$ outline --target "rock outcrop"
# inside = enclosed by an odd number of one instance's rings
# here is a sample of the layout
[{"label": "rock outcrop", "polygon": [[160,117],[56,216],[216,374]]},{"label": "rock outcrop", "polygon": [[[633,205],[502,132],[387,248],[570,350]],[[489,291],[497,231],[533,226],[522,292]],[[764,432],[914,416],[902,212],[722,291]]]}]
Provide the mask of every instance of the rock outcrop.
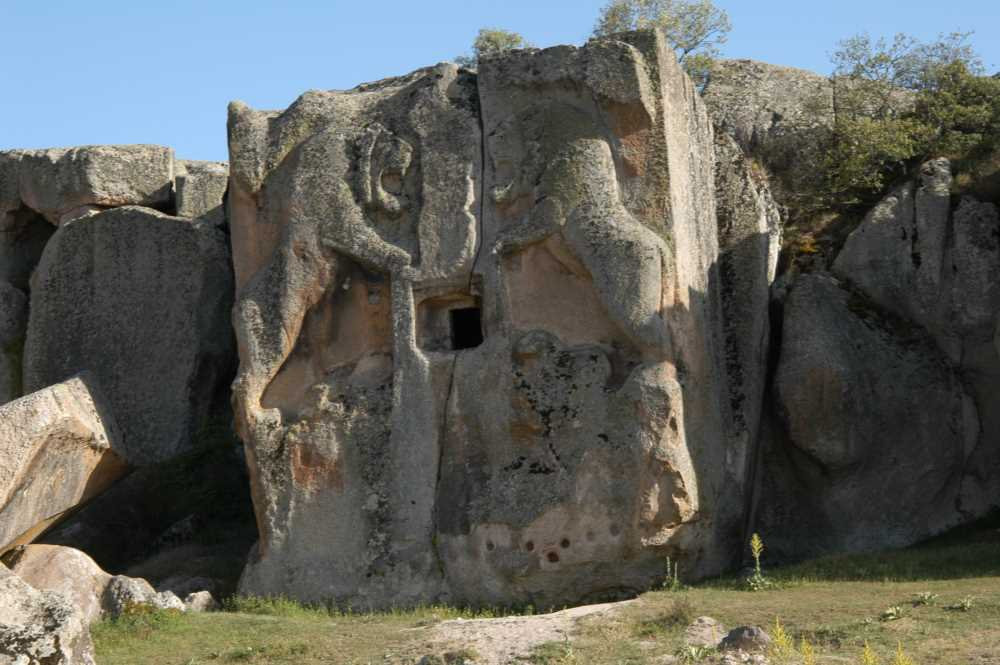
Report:
[{"label": "rock outcrop", "polygon": [[[956,513],[970,519],[1000,505],[994,470],[1000,467],[1000,360],[995,343],[997,314],[1000,310],[1000,216],[996,205],[965,196],[954,206],[950,190],[951,172],[948,160],[940,159],[923,164],[918,181],[907,183],[888,195],[849,237],[833,266],[834,272],[862,292],[879,307],[927,331],[949,363],[958,372],[972,401],[967,410],[969,447],[962,475],[962,493],[955,507]],[[909,407],[918,410],[914,402]]]},{"label": "rock outcrop", "polygon": [[924,329],[888,313],[828,275],[807,273],[796,280],[784,305],[783,341],[772,394],[784,436],[763,452],[762,488],[756,523],[775,559],[906,546],[964,521],[961,505],[963,474],[979,435],[975,405],[954,368]]},{"label": "rock outcrop", "polygon": [[82,375],[19,399],[0,407],[0,552],[32,540],[75,508],[100,493],[125,473],[126,466],[117,452],[121,450],[120,435],[106,401],[101,397],[94,377]]},{"label": "rock outcrop", "polygon": [[[431,602],[560,604],[636,592],[662,576],[665,554],[681,559],[689,576],[719,570],[729,563],[742,521],[742,494],[746,455],[726,442],[726,371],[716,346],[721,338],[712,132],[705,108],[660,35],[637,33],[584,46],[513,52],[481,60],[477,75],[447,64],[343,92],[308,92],[283,113],[256,112],[237,102],[230,107],[230,214],[238,295],[235,318],[242,365],[233,393],[250,468],[261,539],[241,582],[242,591],[369,607]],[[760,195],[761,211],[730,237],[733,245],[770,230]],[[757,392],[756,376],[740,391]]]},{"label": "rock outcrop", "polygon": [[811,128],[832,126],[834,120],[835,104],[834,84],[830,78],[809,71],[750,60],[720,60],[714,64],[709,81],[704,91],[704,98],[715,122],[722,132],[731,135],[746,152],[753,154],[762,153],[773,157],[775,161],[792,157],[802,134]]},{"label": "rock outcrop", "polygon": [[221,388],[230,378],[234,342],[228,315],[232,300],[232,277],[226,236],[209,224],[166,215],[148,208],[126,206],[64,224],[49,241],[33,277],[29,323],[23,361],[25,390],[36,391],[86,369],[96,374],[122,430],[121,451],[130,464],[143,465],[168,458],[189,448]]},{"label": "rock outcrop", "polygon": [[88,627],[80,611],[72,606],[68,599],[56,592],[35,590],[0,564],[0,665],[95,665],[93,647]]}]

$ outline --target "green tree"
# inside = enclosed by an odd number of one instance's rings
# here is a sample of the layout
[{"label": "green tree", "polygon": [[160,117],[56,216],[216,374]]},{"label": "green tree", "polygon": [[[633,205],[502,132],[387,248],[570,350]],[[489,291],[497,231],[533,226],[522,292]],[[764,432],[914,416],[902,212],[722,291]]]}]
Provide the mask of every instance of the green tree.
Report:
[{"label": "green tree", "polygon": [[893,180],[906,174],[915,162],[935,156],[961,157],[988,139],[994,107],[989,96],[994,89],[989,79],[981,76],[982,64],[968,42],[969,33],[954,32],[927,43],[899,33],[890,41],[859,34],[840,42],[834,55],[835,116],[821,168],[825,178],[823,196],[840,204],[869,203],[880,195]]},{"label": "green tree", "polygon": [[482,28],[479,32],[472,45],[471,54],[457,57],[456,62],[462,66],[475,67],[480,57],[515,49],[526,48],[532,45],[525,40],[523,36],[518,33],[496,28]]},{"label": "green tree", "polygon": [[656,27],[662,29],[669,44],[675,49],[678,59],[699,87],[703,87],[710,73],[712,64],[719,53],[718,47],[726,41],[728,33],[731,29],[731,22],[726,12],[716,7],[711,0],[611,0],[601,11],[594,32],[594,36],[606,36],[619,32]]}]

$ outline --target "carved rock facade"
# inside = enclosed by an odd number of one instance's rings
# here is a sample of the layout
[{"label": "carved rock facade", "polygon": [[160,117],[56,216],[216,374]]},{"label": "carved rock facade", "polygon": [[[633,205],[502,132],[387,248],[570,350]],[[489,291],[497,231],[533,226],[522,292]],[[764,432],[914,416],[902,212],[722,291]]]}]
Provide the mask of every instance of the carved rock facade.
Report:
[{"label": "carved rock facade", "polygon": [[630,593],[661,577],[665,555],[679,559],[689,576],[718,571],[731,562],[742,528],[747,451],[733,451],[722,340],[712,131],[705,108],[659,35],[639,33],[583,46],[513,52],[481,61],[478,74],[443,65],[343,92],[309,92],[282,113],[253,111],[238,102],[230,106],[231,188],[229,202],[238,293],[234,317],[242,363],[233,393],[250,469],[261,538],[241,581],[241,591],[368,608],[439,601],[550,606]]}]

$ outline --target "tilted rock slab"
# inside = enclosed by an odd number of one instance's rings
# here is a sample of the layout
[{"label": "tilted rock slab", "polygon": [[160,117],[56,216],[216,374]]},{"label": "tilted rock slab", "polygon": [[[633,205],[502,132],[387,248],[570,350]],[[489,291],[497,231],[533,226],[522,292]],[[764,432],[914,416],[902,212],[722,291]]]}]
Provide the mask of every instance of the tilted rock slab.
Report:
[{"label": "tilted rock slab", "polygon": [[100,493],[125,473],[127,467],[116,452],[120,447],[120,435],[105,400],[101,396],[92,377],[83,375],[26,396],[0,407],[0,552],[30,541],[76,507]]},{"label": "tilted rock slab", "polygon": [[27,341],[24,350],[24,384],[28,392],[56,383],[80,371],[91,370],[99,380],[122,430],[121,451],[131,465],[142,465],[167,459],[190,448],[221,386],[230,379],[234,344],[229,317],[232,294],[232,279],[226,235],[209,224],[166,215],[148,208],[126,206],[63,224],[49,242],[33,278]]},{"label": "tilted rock slab", "polygon": [[0,563],[0,665],[95,665],[93,647],[87,624],[80,610],[74,607],[69,599],[57,592],[36,590],[21,580]]},{"label": "tilted rock slab", "polygon": [[692,576],[719,570],[737,553],[746,453],[730,454],[722,405],[728,391],[722,358],[712,130],[705,108],[662,37],[652,32],[585,45],[513,52],[481,60],[478,75],[446,64],[342,92],[308,92],[282,113],[253,111],[238,102],[230,106],[230,216],[238,297],[234,315],[242,364],[234,388],[237,422],[246,445],[261,539],[242,577],[240,591],[361,607],[390,607],[438,601],[548,606],[630,594],[659,579],[668,553]]},{"label": "tilted rock slab", "polygon": [[979,428],[974,401],[966,392],[961,377],[924,329],[888,312],[827,274],[806,274],[796,280],[785,302],[781,352],[774,383],[774,398],[784,434],[763,451],[762,480],[756,527],[765,537],[767,547],[776,559],[907,546],[968,519],[962,511],[963,473],[976,447]]}]

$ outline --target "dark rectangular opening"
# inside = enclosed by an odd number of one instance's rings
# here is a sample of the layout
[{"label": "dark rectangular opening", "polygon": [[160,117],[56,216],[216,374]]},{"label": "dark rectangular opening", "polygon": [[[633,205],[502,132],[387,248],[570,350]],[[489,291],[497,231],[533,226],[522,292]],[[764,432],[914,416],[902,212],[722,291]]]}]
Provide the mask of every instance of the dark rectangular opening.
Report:
[{"label": "dark rectangular opening", "polygon": [[451,309],[449,313],[450,319],[452,350],[458,350],[478,347],[483,341],[481,310],[477,307]]}]

